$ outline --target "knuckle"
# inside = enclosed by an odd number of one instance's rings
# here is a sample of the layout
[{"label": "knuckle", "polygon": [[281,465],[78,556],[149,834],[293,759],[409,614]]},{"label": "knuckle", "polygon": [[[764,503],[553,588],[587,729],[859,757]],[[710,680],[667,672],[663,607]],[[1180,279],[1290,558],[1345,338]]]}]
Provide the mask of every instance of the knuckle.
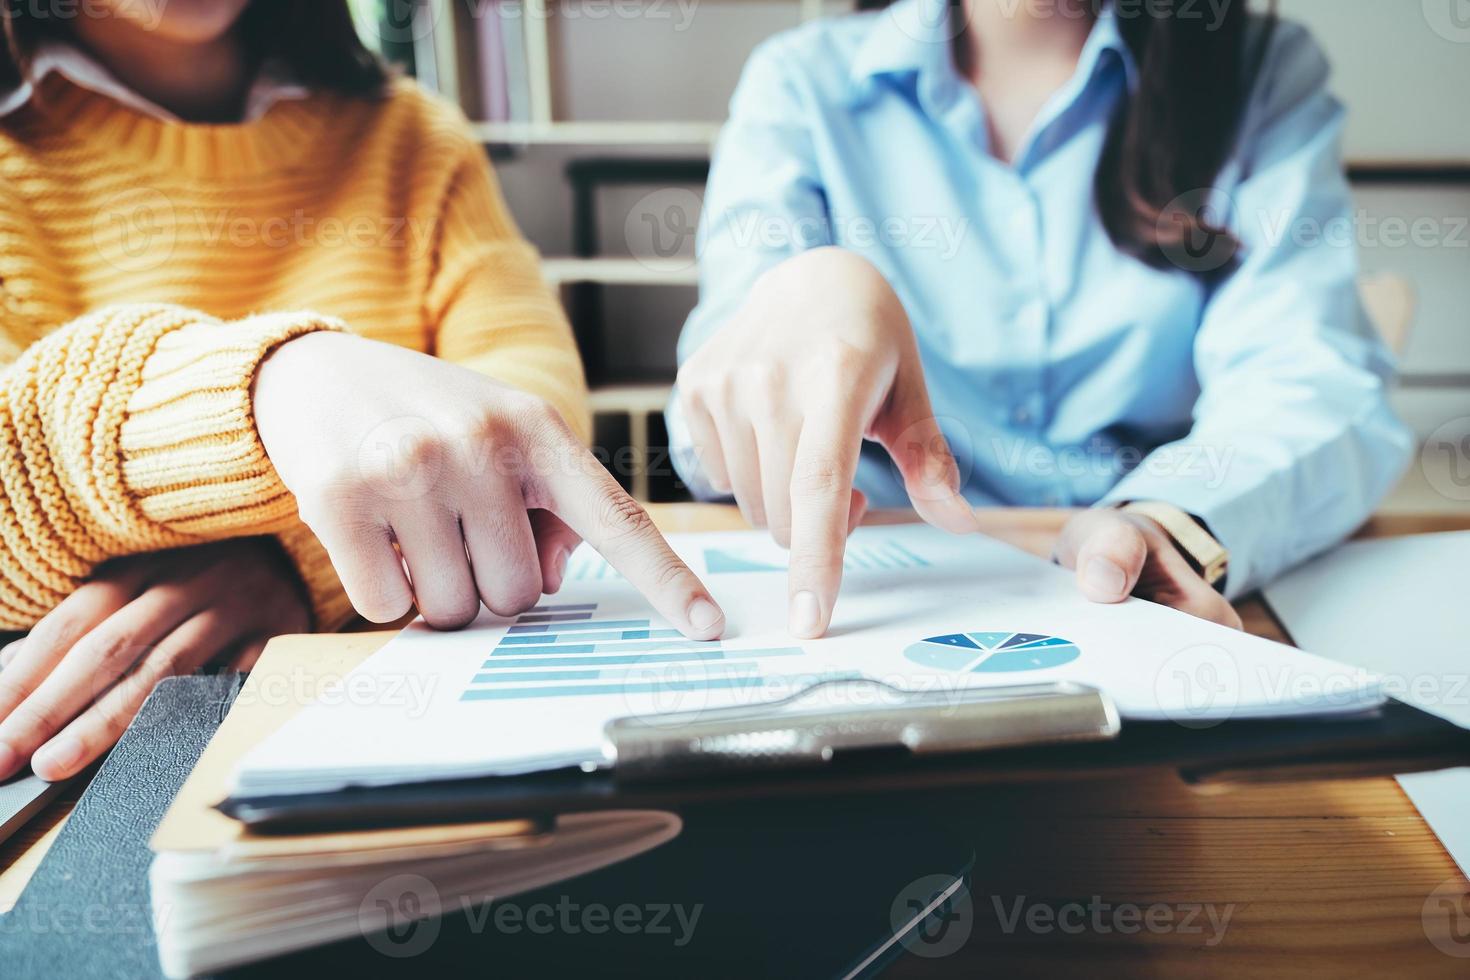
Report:
[{"label": "knuckle", "polygon": [[1109,520],[1098,527],[1093,533],[1090,541],[1091,551],[1105,554],[1132,563],[1142,563],[1147,556],[1148,544],[1144,534],[1139,528],[1124,520]]},{"label": "knuckle", "polygon": [[[171,579],[157,582],[148,589],[152,599],[159,601],[165,608],[176,608],[188,602],[194,585],[188,580]],[[207,584],[236,583],[240,581],[238,566],[223,560],[217,560],[199,570],[199,578],[208,580]],[[258,566],[252,564],[247,567],[253,572]]]},{"label": "knuckle", "polygon": [[654,531],[654,524],[651,517],[641,505],[625,492],[620,491],[611,495],[603,504],[600,524],[609,535],[617,537],[631,536],[642,537]]},{"label": "knuckle", "polygon": [[1147,556],[1149,548],[1148,542],[1143,533],[1135,528],[1131,528],[1118,536],[1118,546],[1121,554],[1125,556],[1131,561],[1142,563]]},{"label": "knuckle", "polygon": [[5,673],[0,671],[0,719],[5,718],[7,706],[20,705],[31,692],[31,689],[14,680],[5,677]]},{"label": "knuckle", "polygon": [[840,339],[834,339],[829,345],[822,362],[827,376],[842,382],[850,381],[852,377],[867,367],[869,355],[852,344]]},{"label": "knuckle", "polygon": [[[99,567],[94,578],[80,587],[92,593],[93,598],[108,606],[121,606],[133,597],[137,590],[137,585],[143,566],[131,564],[127,559],[118,559]],[[63,637],[74,643],[78,636],[68,635],[65,631],[86,628],[74,617],[63,618]]]},{"label": "knuckle", "polygon": [[448,439],[437,431],[416,431],[402,435],[397,448],[397,454],[402,465],[412,468],[438,466],[443,460]]},{"label": "knuckle", "polygon": [[806,497],[828,496],[849,490],[844,470],[834,457],[824,454],[804,456],[797,461],[791,477],[790,490],[793,496]]},{"label": "knuckle", "polygon": [[456,630],[468,625],[479,614],[480,600],[478,595],[468,594],[440,597],[420,602],[420,611],[426,621],[432,628],[440,630]]},{"label": "knuckle", "polygon": [[703,406],[705,402],[705,390],[707,382],[707,377],[704,371],[700,369],[695,360],[691,360],[679,368],[676,374],[676,386],[681,397],[687,405],[698,408]]},{"label": "knuckle", "polygon": [[[119,704],[130,716],[159,680],[179,674],[184,670],[191,649],[184,644],[172,643],[159,650],[157,655],[149,657],[136,671],[124,678],[121,682],[125,689]],[[217,612],[211,618],[218,618]]]},{"label": "knuckle", "polygon": [[397,620],[409,613],[413,605],[412,597],[405,592],[377,589],[353,598],[353,605],[364,618],[375,623],[387,623]]},{"label": "knuckle", "polygon": [[685,582],[686,568],[679,559],[670,553],[661,556],[655,560],[651,574],[651,578],[656,588],[662,591],[670,589]]},{"label": "knuckle", "polygon": [[32,733],[31,738],[46,737],[60,729],[65,720],[57,705],[32,698],[18,706],[7,721],[24,732]]},{"label": "knuckle", "polygon": [[92,666],[96,669],[114,674],[119,673],[136,662],[144,651],[144,647],[132,632],[108,628],[104,626],[90,634],[87,641]]},{"label": "knuckle", "polygon": [[574,470],[580,465],[586,465],[577,458],[585,448],[555,406],[541,398],[523,395],[520,404],[507,421],[507,426],[501,437],[504,445],[518,447],[515,470],[524,475],[542,475],[546,468]]},{"label": "knuckle", "polygon": [[122,734],[136,715],[152,688],[163,676],[153,677],[139,673],[129,682],[125,694],[117,701],[99,705],[86,715],[88,729],[92,729],[100,741],[105,744],[113,742]]},{"label": "knuckle", "polygon": [[777,362],[773,360],[756,360],[746,363],[741,369],[744,383],[759,390],[771,391],[779,387],[784,379],[784,368]]},{"label": "knuckle", "polygon": [[553,430],[562,422],[561,415],[553,405],[545,399],[538,396],[517,392],[513,402],[512,418],[528,431],[541,435]]},{"label": "knuckle", "polygon": [[493,589],[484,597],[485,605],[498,616],[512,616],[520,614],[535,605],[541,594],[541,583],[528,575],[523,575]]},{"label": "knuckle", "polygon": [[514,436],[514,424],[509,416],[501,411],[487,410],[464,420],[457,431],[454,441],[463,447],[485,445],[498,446],[510,441]]},{"label": "knuckle", "polygon": [[834,549],[822,548],[820,549],[808,549],[791,555],[789,562],[789,575],[792,580],[819,580],[834,574],[841,569],[841,553]]},{"label": "knuckle", "polygon": [[711,378],[706,387],[706,396],[711,406],[729,414],[739,402],[738,396],[743,382],[733,371],[721,371]]}]

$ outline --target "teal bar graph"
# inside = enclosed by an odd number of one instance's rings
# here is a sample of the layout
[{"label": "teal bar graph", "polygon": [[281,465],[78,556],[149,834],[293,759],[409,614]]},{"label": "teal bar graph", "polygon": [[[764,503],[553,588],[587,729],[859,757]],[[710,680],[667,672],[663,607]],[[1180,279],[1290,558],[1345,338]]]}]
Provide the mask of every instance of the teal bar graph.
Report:
[{"label": "teal bar graph", "polygon": [[[475,684],[494,684],[536,682],[607,680],[634,678],[641,682],[648,682],[654,679],[648,670],[634,667],[593,670],[520,670],[478,674],[474,679]],[[699,675],[710,677],[751,674],[757,671],[759,665],[747,663],[731,663],[727,664],[702,664],[695,668]],[[679,681],[691,679],[680,676]]]},{"label": "teal bar graph", "polygon": [[533,646],[516,645],[497,647],[492,656],[519,655],[544,655],[570,653],[621,653],[663,651],[681,649],[705,649],[712,645],[706,642],[685,640],[672,641],[648,641],[587,644],[573,643],[555,645]]},{"label": "teal bar graph", "polygon": [[[575,634],[566,638],[580,643],[598,641],[661,639],[673,639],[683,636],[677,629],[632,629],[630,630],[592,631]],[[545,645],[557,643],[561,634],[545,633],[528,633],[504,636],[501,640],[499,646],[534,645]]]},{"label": "teal bar graph", "polygon": [[564,685],[530,688],[471,688],[460,697],[465,701],[490,700],[512,700],[569,696],[655,694],[668,692],[762,687],[766,681],[758,676],[704,678],[693,681],[675,681],[648,683]]},{"label": "teal bar graph", "polygon": [[[861,543],[849,543],[845,550],[843,566],[850,571],[896,570],[929,567],[931,562],[896,540],[885,539]],[[704,551],[706,570],[711,574],[783,573],[787,569],[783,558],[773,557],[766,551],[744,553],[735,550],[710,548]]]},{"label": "teal bar graph", "polygon": [[559,633],[573,631],[647,628],[650,624],[648,619],[595,621],[588,620],[577,622],[559,622],[555,624],[534,622],[538,617],[522,617],[521,621],[509,628],[508,633],[513,634],[541,633],[550,632],[553,628]]},{"label": "teal bar graph", "polygon": [[801,648],[768,648],[728,652],[718,649],[692,649],[670,653],[617,654],[604,654],[592,656],[520,657],[493,658],[483,662],[482,667],[500,669],[519,667],[544,668],[554,666],[576,667],[609,666],[633,664],[670,663],[801,655]]},{"label": "teal bar graph", "polygon": [[801,655],[804,651],[797,646],[730,651],[717,642],[688,641],[678,630],[652,624],[649,619],[594,619],[599,607],[594,602],[541,605],[519,617],[483,662],[480,671],[460,697],[462,701],[497,701],[551,697],[649,693],[755,687],[765,684],[760,665],[764,658]]},{"label": "teal bar graph", "polygon": [[528,667],[543,668],[550,665],[549,661],[561,666],[575,667],[653,663],[691,662],[725,659],[724,653],[720,649],[672,654],[639,654],[592,656],[559,656],[552,661],[546,657],[524,658],[506,658],[502,660],[488,660],[481,666],[499,668]]},{"label": "teal bar graph", "polygon": [[538,614],[525,614],[516,621],[521,624],[539,624],[566,623],[589,620],[593,613],[589,611],[581,612],[552,613]]}]

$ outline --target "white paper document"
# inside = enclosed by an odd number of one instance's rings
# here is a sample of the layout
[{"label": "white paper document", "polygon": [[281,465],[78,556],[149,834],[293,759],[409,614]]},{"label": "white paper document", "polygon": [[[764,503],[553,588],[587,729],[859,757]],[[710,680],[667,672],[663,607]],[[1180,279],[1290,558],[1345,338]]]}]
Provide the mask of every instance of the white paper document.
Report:
[{"label": "white paper document", "polygon": [[[1349,543],[1298,568],[1267,589],[1268,601],[1298,642],[1350,664],[1378,672],[1385,693],[1459,725],[1470,729],[1470,633],[1464,628],[1465,574],[1470,561],[1470,532],[1449,532]],[[1470,875],[1470,822],[1464,818],[1470,807],[1470,767],[1400,776],[1400,784],[1463,871]]]},{"label": "white paper document", "polygon": [[1265,589],[1267,600],[1297,642],[1337,660],[1377,673],[1387,694],[1466,728],[1470,728],[1470,631],[1465,630],[1466,572],[1470,565],[1470,531],[1350,542],[1299,567]]},{"label": "white paper document", "polygon": [[1072,573],[988,537],[952,537],[922,525],[859,528],[848,543],[842,591],[828,635],[818,640],[794,640],[786,631],[786,554],[762,532],[675,535],[670,542],[710,588],[728,616],[725,637],[708,643],[690,642],[653,614],[641,595],[586,546],[573,555],[562,591],[513,621],[484,614],[467,630],[442,634],[415,622],[248,755],[235,773],[237,793],[323,792],[347,786],[520,773],[554,767],[605,765],[602,730],[611,719],[779,700],[827,679],[862,677],[910,691],[938,692],[1069,680],[1106,691],[1125,720],[1167,720],[1200,727],[1231,719],[1362,712],[1383,702],[1374,675],[1137,599],[1111,606],[1090,603],[1078,592]]}]

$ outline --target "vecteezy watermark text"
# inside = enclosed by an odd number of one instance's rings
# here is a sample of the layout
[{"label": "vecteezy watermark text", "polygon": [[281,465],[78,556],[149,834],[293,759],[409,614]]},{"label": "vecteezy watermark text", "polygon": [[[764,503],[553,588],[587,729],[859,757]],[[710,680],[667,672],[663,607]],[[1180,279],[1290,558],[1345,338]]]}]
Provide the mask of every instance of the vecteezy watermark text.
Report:
[{"label": "vecteezy watermark text", "polygon": [[1097,894],[1083,900],[1033,900],[1024,895],[1007,898],[991,895],[990,904],[1002,932],[1008,935],[1023,932],[1036,935],[1060,933],[1066,935],[1151,934],[1200,935],[1205,947],[1214,947],[1222,941],[1237,907],[1234,903],[1219,904],[1194,902],[1174,903],[1159,902],[1146,904],[1107,901]]},{"label": "vecteezy watermark text", "polygon": [[440,917],[449,912],[459,913],[465,928],[476,937],[488,933],[574,936],[614,934],[651,936],[681,949],[692,941],[704,910],[703,903],[625,902],[613,905],[598,902],[582,903],[565,894],[553,902],[499,901],[492,895],[459,896],[454,904],[444,903],[436,886],[420,874],[400,874],[383,880],[366,894],[359,906],[358,926],[370,945],[385,956],[401,959],[419,955],[433,945],[441,929]]}]

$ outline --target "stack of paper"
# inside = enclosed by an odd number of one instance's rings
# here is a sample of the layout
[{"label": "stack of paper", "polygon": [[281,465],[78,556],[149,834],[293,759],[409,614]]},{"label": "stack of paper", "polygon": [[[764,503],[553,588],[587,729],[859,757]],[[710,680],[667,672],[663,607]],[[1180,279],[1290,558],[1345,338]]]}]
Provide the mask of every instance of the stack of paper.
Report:
[{"label": "stack of paper", "polygon": [[212,807],[223,796],[231,767],[244,751],[349,672],[375,644],[372,637],[323,637],[277,639],[261,658],[220,729],[153,836],[150,891],[161,966],[170,978],[208,973],[353,936],[412,927],[416,920],[468,909],[610,865],[667,842],[681,830],[677,815],[637,810],[568,816],[547,827],[525,820],[287,836],[256,836]]}]

